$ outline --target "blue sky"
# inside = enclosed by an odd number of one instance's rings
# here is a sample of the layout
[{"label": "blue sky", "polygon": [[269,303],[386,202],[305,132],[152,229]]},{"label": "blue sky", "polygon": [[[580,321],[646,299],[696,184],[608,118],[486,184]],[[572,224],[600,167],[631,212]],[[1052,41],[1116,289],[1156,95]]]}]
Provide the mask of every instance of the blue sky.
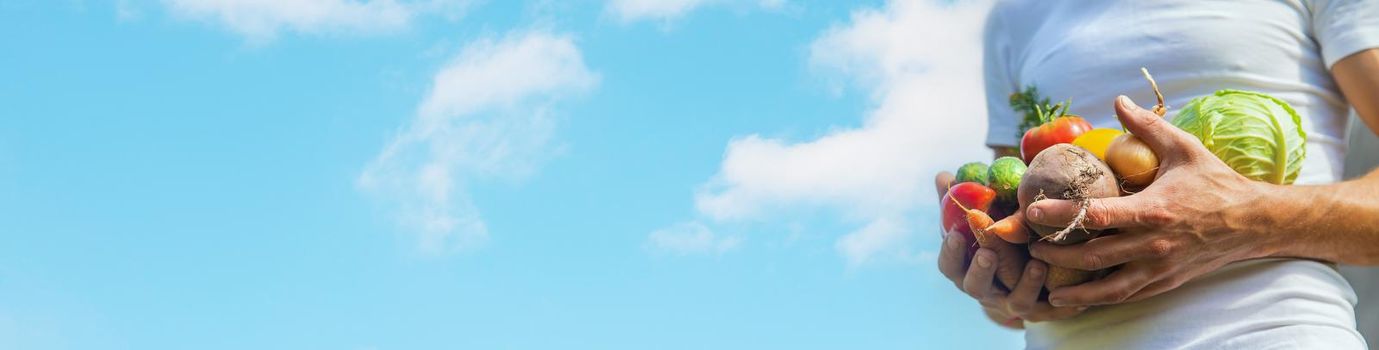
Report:
[{"label": "blue sky", "polygon": [[1018,346],[1021,334],[995,328],[934,269],[933,252],[938,245],[930,173],[990,155],[980,147],[984,128],[975,42],[982,5],[906,1],[419,1],[17,1],[0,2],[0,210],[0,349],[418,349],[985,348]]}]

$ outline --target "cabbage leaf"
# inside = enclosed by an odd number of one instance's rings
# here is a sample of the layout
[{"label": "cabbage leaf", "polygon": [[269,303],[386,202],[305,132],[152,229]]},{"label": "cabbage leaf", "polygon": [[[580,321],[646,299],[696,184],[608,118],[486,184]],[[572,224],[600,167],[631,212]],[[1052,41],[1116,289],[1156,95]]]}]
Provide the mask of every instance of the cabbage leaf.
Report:
[{"label": "cabbage leaf", "polygon": [[1237,90],[1220,90],[1211,95],[1196,98],[1180,109],[1172,124],[1197,137],[1207,149],[1239,173],[1250,179],[1277,184],[1291,184],[1298,177],[1305,154],[1306,133],[1301,126],[1301,119],[1290,105],[1283,101],[1263,93]]}]

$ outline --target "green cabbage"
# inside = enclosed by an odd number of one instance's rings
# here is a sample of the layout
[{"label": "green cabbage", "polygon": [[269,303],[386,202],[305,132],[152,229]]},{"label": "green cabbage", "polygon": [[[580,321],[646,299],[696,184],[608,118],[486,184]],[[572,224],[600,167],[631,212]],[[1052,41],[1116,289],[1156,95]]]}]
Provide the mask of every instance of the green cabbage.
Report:
[{"label": "green cabbage", "polygon": [[1195,98],[1180,110],[1172,124],[1197,137],[1214,154],[1239,173],[1251,179],[1278,184],[1290,184],[1297,178],[1305,153],[1306,133],[1302,130],[1300,117],[1286,102],[1262,93],[1236,90],[1221,90],[1211,95]]}]

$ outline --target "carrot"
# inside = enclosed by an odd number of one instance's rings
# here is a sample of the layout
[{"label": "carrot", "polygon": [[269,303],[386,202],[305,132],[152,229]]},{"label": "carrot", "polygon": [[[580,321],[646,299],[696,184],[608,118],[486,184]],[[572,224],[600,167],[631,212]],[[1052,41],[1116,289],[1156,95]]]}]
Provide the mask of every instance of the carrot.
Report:
[{"label": "carrot", "polygon": [[989,215],[982,211],[965,208],[958,202],[959,207],[965,210],[968,223],[980,247],[993,250],[997,256],[997,262],[995,274],[998,281],[1009,289],[1013,288],[1022,275],[1026,263],[1029,259],[1028,251],[1022,247],[1017,246],[1006,241],[1003,237],[999,237],[989,230],[995,223]]},{"label": "carrot", "polygon": [[[965,209],[967,221],[974,234],[978,231],[982,231],[989,227],[994,223],[992,218],[987,214],[979,210],[971,209]],[[978,236],[978,242],[980,243],[982,239]]]},{"label": "carrot", "polygon": [[1029,242],[1030,238],[1027,228],[1016,220],[1007,218],[996,222],[986,228],[986,231],[995,235],[1010,243],[1017,244],[1024,244]]}]

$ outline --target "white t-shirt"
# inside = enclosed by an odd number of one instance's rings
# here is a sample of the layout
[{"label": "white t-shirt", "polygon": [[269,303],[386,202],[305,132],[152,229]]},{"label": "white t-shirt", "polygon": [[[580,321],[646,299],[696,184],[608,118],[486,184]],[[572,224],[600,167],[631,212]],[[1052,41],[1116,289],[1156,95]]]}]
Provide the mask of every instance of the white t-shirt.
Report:
[{"label": "white t-shirt", "polygon": [[[1217,1],[1191,0],[1133,1],[1014,0],[997,2],[985,33],[985,67],[989,116],[988,145],[1017,146],[1019,140],[1018,127],[1021,116],[1008,105],[1008,95],[1032,84],[1053,100],[1073,99],[1072,113],[1081,115],[1096,127],[1119,128],[1112,106],[1114,97],[1124,93],[1145,107],[1154,104],[1153,94],[1138,68],[1148,67],[1166,96],[1170,116],[1190,99],[1225,88],[1261,91],[1287,101],[1299,112],[1307,136],[1307,153],[1297,184],[1336,182],[1342,174],[1348,106],[1327,69],[1346,55],[1379,46],[1379,1],[1342,0],[1324,1]],[[1027,324],[1026,341],[1029,348],[1090,349],[1251,348],[1364,349],[1365,341],[1356,330],[1353,309],[1356,299],[1351,287],[1330,265],[1298,259],[1269,259],[1235,263],[1174,290],[1140,302],[1089,309],[1085,314],[1069,320]]]}]

